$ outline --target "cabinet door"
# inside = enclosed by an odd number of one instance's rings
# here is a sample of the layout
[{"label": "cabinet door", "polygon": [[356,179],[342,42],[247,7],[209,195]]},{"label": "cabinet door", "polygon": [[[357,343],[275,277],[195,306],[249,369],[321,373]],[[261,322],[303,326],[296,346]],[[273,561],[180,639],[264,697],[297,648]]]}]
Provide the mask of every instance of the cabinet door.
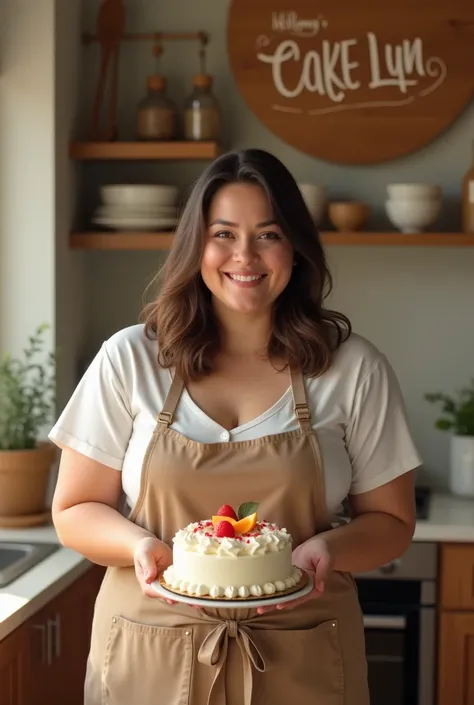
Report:
[{"label": "cabinet door", "polygon": [[47,626],[51,657],[51,688],[48,702],[52,705],[83,705],[83,692],[87,658],[89,651],[94,604],[105,570],[95,566],[50,603]]},{"label": "cabinet door", "polygon": [[23,632],[20,628],[0,642],[0,705],[26,705],[26,699],[23,690],[23,682],[25,673],[26,645]]},{"label": "cabinet door", "polygon": [[474,544],[447,544],[441,546],[441,578],[440,585],[441,605],[442,609],[467,610],[474,610]]},{"label": "cabinet door", "polygon": [[438,674],[439,678],[438,685],[438,705],[466,705],[474,702],[474,613],[458,612],[446,612],[441,614],[440,629],[440,641]]},{"label": "cabinet door", "polygon": [[26,705],[30,705],[34,703],[49,703],[49,696],[51,680],[50,661],[50,649],[48,644],[47,621],[49,615],[48,604],[29,619],[21,628],[26,644],[25,677],[24,689],[26,694],[25,699]]}]

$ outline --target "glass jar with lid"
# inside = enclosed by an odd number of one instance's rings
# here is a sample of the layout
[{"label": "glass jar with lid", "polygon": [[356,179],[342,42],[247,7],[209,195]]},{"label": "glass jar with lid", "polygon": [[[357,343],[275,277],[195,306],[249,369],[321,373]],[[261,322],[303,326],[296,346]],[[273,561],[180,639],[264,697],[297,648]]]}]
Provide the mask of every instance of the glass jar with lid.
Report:
[{"label": "glass jar with lid", "polygon": [[139,140],[158,141],[169,141],[175,139],[177,135],[178,123],[178,112],[176,104],[166,93],[167,83],[166,78],[158,74],[147,77],[147,96],[140,101],[137,107],[137,120],[136,125],[137,137]]},{"label": "glass jar with lid", "polygon": [[209,141],[218,140],[220,136],[221,120],[221,112],[219,104],[212,91],[213,79],[211,75],[203,73],[198,73],[193,78],[193,91],[184,103],[184,139],[190,141]]}]

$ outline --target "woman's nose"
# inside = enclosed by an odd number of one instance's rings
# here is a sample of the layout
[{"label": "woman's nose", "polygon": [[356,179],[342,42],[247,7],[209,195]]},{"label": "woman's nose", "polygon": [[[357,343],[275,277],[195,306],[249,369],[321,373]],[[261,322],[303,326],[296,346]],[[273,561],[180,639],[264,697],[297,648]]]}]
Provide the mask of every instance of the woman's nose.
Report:
[{"label": "woman's nose", "polygon": [[247,263],[252,262],[258,259],[258,255],[257,250],[252,240],[248,239],[241,239],[236,242],[233,253],[233,257],[234,261],[238,262]]}]

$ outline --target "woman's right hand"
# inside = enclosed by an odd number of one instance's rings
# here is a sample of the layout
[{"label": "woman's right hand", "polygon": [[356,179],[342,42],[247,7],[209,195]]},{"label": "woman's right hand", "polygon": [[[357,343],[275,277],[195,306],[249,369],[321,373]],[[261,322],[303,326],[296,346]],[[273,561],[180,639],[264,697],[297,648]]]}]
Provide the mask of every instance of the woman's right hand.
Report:
[{"label": "woman's right hand", "polygon": [[[134,554],[134,564],[136,576],[142,590],[143,594],[149,597],[160,598],[158,594],[150,585],[172,562],[172,550],[167,544],[155,537],[149,536],[139,540],[136,546]],[[165,600],[170,604],[174,604],[174,600]]]}]

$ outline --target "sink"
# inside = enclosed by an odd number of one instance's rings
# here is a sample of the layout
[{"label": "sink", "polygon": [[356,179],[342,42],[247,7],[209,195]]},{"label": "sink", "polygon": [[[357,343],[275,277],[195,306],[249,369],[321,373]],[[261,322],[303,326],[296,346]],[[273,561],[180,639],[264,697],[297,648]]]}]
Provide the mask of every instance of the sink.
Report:
[{"label": "sink", "polygon": [[55,544],[50,544],[27,542],[7,541],[9,542],[0,542],[0,588],[5,587],[42,561],[47,557],[59,549],[59,545]]}]

